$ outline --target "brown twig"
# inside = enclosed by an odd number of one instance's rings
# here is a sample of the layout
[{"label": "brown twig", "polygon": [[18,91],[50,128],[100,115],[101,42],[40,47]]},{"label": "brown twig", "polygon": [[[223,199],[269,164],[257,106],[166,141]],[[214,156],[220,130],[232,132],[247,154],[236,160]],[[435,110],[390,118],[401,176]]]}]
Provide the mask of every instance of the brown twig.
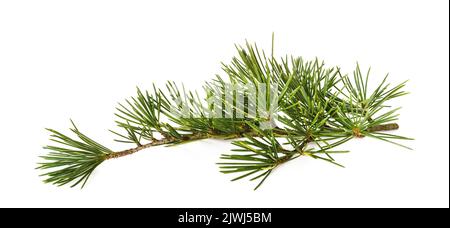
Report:
[{"label": "brown twig", "polygon": [[395,130],[399,129],[399,125],[396,123],[391,123],[389,124],[384,124],[375,126],[368,129],[366,130],[369,132],[386,131]]},{"label": "brown twig", "polygon": [[141,150],[152,147],[163,145],[167,145],[178,142],[185,141],[190,141],[202,139],[205,139],[209,137],[208,134],[200,133],[194,133],[192,134],[184,137],[180,139],[178,138],[168,136],[168,137],[150,142],[150,143],[138,146],[137,147],[109,154],[105,157],[105,160],[113,159],[122,157],[133,154]]},{"label": "brown twig", "polygon": [[[168,136],[165,138],[153,141],[147,144],[141,145],[134,148],[129,149],[112,153],[107,155],[104,160],[114,159],[130,155],[142,150],[152,147],[163,145],[167,145],[179,142],[185,142],[198,140],[202,139],[213,138],[216,136],[214,135],[203,133],[193,133],[193,134],[185,136],[181,138],[182,139]],[[369,132],[386,131],[395,130],[399,128],[399,125],[395,123],[386,124],[375,126],[366,130]],[[239,138],[246,134],[257,136],[257,134],[253,132],[244,132],[246,133],[231,135],[229,139],[235,138]],[[280,129],[277,127],[278,133],[280,133]],[[310,142],[309,138],[307,141]]]}]

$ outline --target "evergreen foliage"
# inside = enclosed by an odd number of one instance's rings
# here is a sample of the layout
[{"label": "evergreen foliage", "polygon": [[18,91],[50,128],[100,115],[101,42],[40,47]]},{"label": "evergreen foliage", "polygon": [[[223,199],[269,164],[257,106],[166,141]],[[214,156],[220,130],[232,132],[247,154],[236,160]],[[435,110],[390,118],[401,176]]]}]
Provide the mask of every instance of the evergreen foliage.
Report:
[{"label": "evergreen foliage", "polygon": [[[167,82],[165,89],[154,87],[149,91],[137,90],[137,94],[118,105],[116,114],[118,130],[112,132],[118,142],[134,144],[133,148],[122,151],[113,151],[103,146],[80,132],[74,123],[71,130],[75,137],[69,137],[55,130],[47,129],[51,134],[51,141],[57,146],[45,146],[49,154],[42,156],[43,162],[39,164],[38,169],[49,170],[43,174],[46,183],[51,183],[59,186],[71,183],[71,186],[84,185],[95,168],[104,161],[132,154],[146,148],[162,145],[176,145],[209,138],[217,138],[231,141],[235,148],[229,153],[221,155],[220,172],[228,174],[236,174],[235,180],[246,178],[258,182],[255,189],[261,186],[274,169],[284,163],[303,156],[325,161],[343,167],[332,158],[336,154],[349,152],[339,149],[341,145],[354,138],[371,137],[408,148],[398,142],[409,138],[383,132],[398,129],[397,121],[399,108],[392,108],[390,101],[406,94],[403,90],[406,82],[393,86],[387,83],[387,75],[373,90],[369,90],[369,80],[370,70],[362,73],[359,64],[351,75],[343,74],[339,68],[326,66],[320,60],[306,61],[299,57],[285,57],[277,60],[272,53],[269,57],[255,45],[246,42],[246,46],[237,46],[237,56],[233,58],[230,64],[223,64],[222,68],[227,77],[218,76],[204,85],[204,97],[193,91],[189,91],[174,82]],[[263,98],[253,99],[242,89],[234,90],[230,101],[227,88],[231,86],[237,88],[243,84],[255,86],[256,90],[262,90],[257,85],[266,85]],[[219,98],[219,105],[228,107],[221,111],[221,117],[212,116],[217,107],[207,102],[210,98]],[[253,113],[248,111],[263,103],[266,109]],[[277,84],[276,94],[268,93]],[[237,99],[239,93],[245,99]],[[270,109],[274,103],[275,110]]]}]

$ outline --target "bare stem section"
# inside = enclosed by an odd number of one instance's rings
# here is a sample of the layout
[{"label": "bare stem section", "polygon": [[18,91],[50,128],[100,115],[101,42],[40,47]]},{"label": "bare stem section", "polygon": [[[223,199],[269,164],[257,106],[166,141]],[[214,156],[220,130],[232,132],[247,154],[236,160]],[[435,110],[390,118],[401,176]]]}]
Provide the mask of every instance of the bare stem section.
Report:
[{"label": "bare stem section", "polygon": [[114,159],[130,155],[140,151],[148,148],[153,147],[164,145],[167,145],[179,142],[188,142],[196,140],[204,139],[209,138],[208,134],[204,134],[199,133],[186,136],[182,137],[182,139],[172,138],[172,137],[160,139],[161,140],[155,140],[147,144],[141,145],[134,148],[129,149],[121,151],[111,153],[105,157],[105,160]]},{"label": "bare stem section", "polygon": [[399,129],[399,125],[396,123],[388,123],[390,124],[385,124],[379,125],[372,127],[367,130],[368,132],[372,132],[387,131],[395,130]]}]

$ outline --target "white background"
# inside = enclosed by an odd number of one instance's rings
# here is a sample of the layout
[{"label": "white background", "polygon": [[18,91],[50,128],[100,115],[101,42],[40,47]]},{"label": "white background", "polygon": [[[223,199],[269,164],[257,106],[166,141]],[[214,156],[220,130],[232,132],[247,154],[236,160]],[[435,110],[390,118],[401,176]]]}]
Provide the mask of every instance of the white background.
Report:
[{"label": "white background", "polygon": [[[0,1],[0,141],[0,207],[449,207],[449,201],[449,100],[449,2],[444,0],[310,1],[196,1],[17,1]],[[373,81],[378,81],[389,71],[393,83],[409,79],[407,89],[412,94],[395,101],[402,107],[398,134],[414,137],[415,141],[407,143],[413,151],[370,139],[354,140],[343,147],[353,152],[336,158],[348,168],[342,169],[320,161],[304,158],[291,162],[276,170],[258,191],[253,191],[254,184],[246,181],[230,182],[231,177],[219,173],[216,165],[219,155],[232,149],[228,142],[203,141],[177,147],[150,149],[128,157],[103,163],[95,172],[85,189],[52,186],[43,184],[36,167],[37,157],[46,152],[41,148],[49,142],[45,126],[67,132],[70,117],[76,121],[80,129],[107,146],[119,150],[126,147],[112,141],[113,137],[106,129],[114,129],[114,108],[118,102],[135,94],[135,87],[150,88],[152,81],[162,85],[165,80],[183,81],[188,88],[199,88],[202,83],[220,72],[220,61],[228,62],[235,53],[234,44],[247,40],[257,42],[260,47],[270,48],[272,31],[276,36],[276,55],[291,54],[309,59],[318,56],[330,66],[338,65],[348,72],[353,69],[357,60],[365,70],[371,65],[373,72]]]}]

